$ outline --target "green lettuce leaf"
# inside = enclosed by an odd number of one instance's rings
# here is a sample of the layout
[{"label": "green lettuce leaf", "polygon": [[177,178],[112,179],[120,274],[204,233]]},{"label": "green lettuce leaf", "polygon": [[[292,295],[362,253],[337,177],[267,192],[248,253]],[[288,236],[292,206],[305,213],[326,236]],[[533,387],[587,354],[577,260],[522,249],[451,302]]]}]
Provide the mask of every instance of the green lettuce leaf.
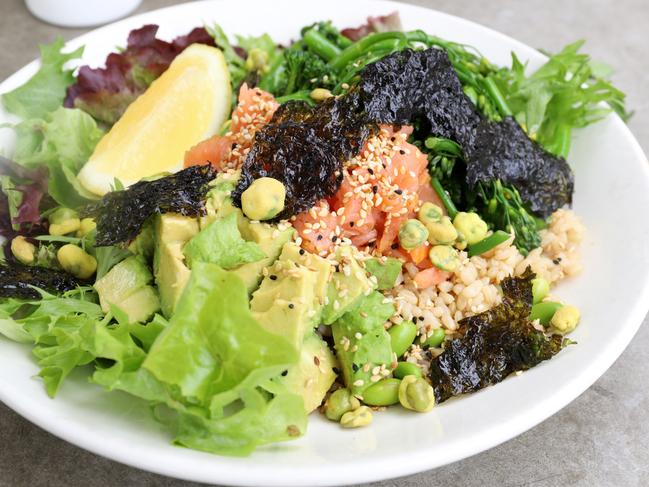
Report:
[{"label": "green lettuce leaf", "polygon": [[184,253],[190,268],[198,262],[214,263],[227,270],[232,269],[246,263],[255,262],[265,258],[265,254],[256,242],[248,242],[243,239],[237,227],[237,216],[234,212],[227,216],[211,223],[188,242],[184,248]]},{"label": "green lettuce leaf", "polygon": [[398,260],[394,258],[388,258],[384,261],[377,258],[373,258],[365,261],[365,267],[368,272],[377,278],[377,286],[379,290],[385,290],[393,288],[398,277],[402,267],[402,263]]},{"label": "green lettuce leaf", "polygon": [[10,92],[2,95],[2,101],[6,110],[25,119],[42,117],[61,106],[65,97],[67,87],[74,83],[73,70],[65,69],[64,65],[70,60],[80,58],[83,52],[83,46],[70,53],[60,52],[64,46],[64,40],[59,37],[51,45],[40,45],[41,57],[41,65],[37,73],[24,84]]}]

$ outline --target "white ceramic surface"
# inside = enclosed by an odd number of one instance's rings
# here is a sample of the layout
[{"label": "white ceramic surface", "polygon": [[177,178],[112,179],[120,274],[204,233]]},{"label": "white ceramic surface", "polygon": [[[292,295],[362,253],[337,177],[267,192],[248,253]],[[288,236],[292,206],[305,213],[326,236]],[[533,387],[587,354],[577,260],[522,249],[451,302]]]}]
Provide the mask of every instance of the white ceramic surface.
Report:
[{"label": "white ceramic surface", "polygon": [[25,0],[28,8],[33,15],[46,22],[65,27],[84,27],[95,26],[114,21],[129,14],[139,6],[142,0]]},{"label": "white ceramic surface", "polygon": [[[635,334],[649,306],[649,219],[638,217],[649,212],[649,165],[637,142],[619,118],[610,115],[605,121],[576,133],[569,160],[576,173],[575,209],[589,228],[583,251],[586,271],[579,277],[560,285],[556,294],[583,309],[582,324],[573,336],[579,343],[534,369],[468,397],[448,401],[429,414],[419,415],[398,410],[377,414],[371,427],[347,432],[315,415],[311,418],[308,435],[294,442],[266,446],[247,458],[224,458],[171,446],[166,432],[150,418],[147,407],[120,393],[105,393],[86,382],[83,373],[76,373],[63,387],[57,400],[48,399],[39,380],[32,377],[38,372],[27,348],[0,338],[0,399],[23,416],[52,433],[93,452],[133,466],[181,478],[226,485],[307,486],[341,485],[401,476],[456,461],[499,444],[538,424],[577,397],[611,366]],[[261,2],[196,2],[143,14],[94,31],[69,43],[70,49],[86,43],[84,61],[99,66],[108,52],[124,41],[129,30],[150,22],[161,24],[160,34],[167,39],[202,23],[219,21],[228,33],[257,34],[266,31],[279,41],[286,41],[305,24],[329,17],[339,26],[357,25],[368,15],[384,14],[399,9],[406,29],[421,28],[439,36],[477,46],[482,53],[497,63],[508,64],[511,49],[536,68],[544,57],[527,46],[479,25],[434,11],[388,2],[331,0],[321,4],[285,0]],[[21,84],[38,68],[33,62],[0,85],[0,93]],[[6,130],[0,133],[0,147],[7,149],[11,144]]]}]

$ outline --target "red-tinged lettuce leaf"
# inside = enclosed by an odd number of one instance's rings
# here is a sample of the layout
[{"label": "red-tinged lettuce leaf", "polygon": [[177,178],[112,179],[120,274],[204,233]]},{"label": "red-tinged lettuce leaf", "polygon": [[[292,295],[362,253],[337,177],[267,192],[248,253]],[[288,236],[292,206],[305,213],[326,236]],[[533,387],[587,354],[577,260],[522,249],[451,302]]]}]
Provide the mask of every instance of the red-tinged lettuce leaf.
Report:
[{"label": "red-tinged lettuce leaf", "polygon": [[19,234],[24,235],[31,235],[41,233],[45,230],[45,224],[41,216],[41,203],[43,196],[47,194],[48,182],[48,170],[44,167],[29,169],[25,168],[4,157],[0,156],[0,185],[2,190],[0,194],[0,236],[10,239]]},{"label": "red-tinged lettuce leaf", "polygon": [[370,17],[367,18],[367,23],[355,28],[347,28],[342,30],[341,34],[353,41],[356,41],[366,36],[371,33],[377,32],[400,31],[402,30],[402,24],[398,12],[396,11],[384,16]]},{"label": "red-tinged lettuce leaf", "polygon": [[188,35],[178,37],[170,42],[156,38],[158,25],[146,25],[130,32],[126,47],[123,51],[109,54],[106,60],[104,68],[92,68],[84,65],[79,70],[76,83],[68,88],[64,106],[80,108],[90,114],[96,119],[109,125],[113,124],[123,113],[128,105],[139,95],[158,77],[166,70],[175,57],[191,44],[198,43],[214,45],[213,39],[204,28],[195,28]]}]

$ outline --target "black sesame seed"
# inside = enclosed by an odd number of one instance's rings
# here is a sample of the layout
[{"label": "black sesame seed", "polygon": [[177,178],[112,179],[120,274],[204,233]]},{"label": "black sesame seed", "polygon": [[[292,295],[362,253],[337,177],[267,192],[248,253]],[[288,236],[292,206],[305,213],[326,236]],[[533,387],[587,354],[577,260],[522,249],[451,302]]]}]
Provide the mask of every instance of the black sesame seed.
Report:
[{"label": "black sesame seed", "polygon": [[396,138],[394,136],[389,139],[393,142],[395,142]]},{"label": "black sesame seed", "polygon": [[338,239],[339,238],[335,235],[334,235],[331,240],[333,241],[331,242],[336,242]]},{"label": "black sesame seed", "polygon": [[355,221],[354,223],[353,221],[349,223],[350,227],[354,227],[355,223]]},{"label": "black sesame seed", "polygon": [[399,150],[399,152],[401,155],[405,155],[405,151],[403,150]]},{"label": "black sesame seed", "polygon": [[416,324],[417,320],[417,319],[418,318],[413,316],[411,321]]},{"label": "black sesame seed", "polygon": [[400,195],[404,192],[400,189],[396,189],[395,192],[396,194]]},{"label": "black sesame seed", "polygon": [[559,265],[561,261],[561,258],[560,257],[553,259],[553,263],[556,265]]},{"label": "black sesame seed", "polygon": [[358,371],[359,367],[356,363],[352,363],[352,368],[354,372]]},{"label": "black sesame seed", "polygon": [[293,309],[294,308],[294,304],[293,303],[289,303],[288,306],[289,309]]},{"label": "black sesame seed", "polygon": [[285,370],[280,374],[285,377],[288,373],[288,370]]},{"label": "black sesame seed", "polygon": [[374,173],[373,169],[369,168],[368,167],[368,171],[370,175],[374,175]]},{"label": "black sesame seed", "polygon": [[317,238],[318,241],[323,239],[323,237],[320,233],[319,235],[318,233]]},{"label": "black sesame seed", "polygon": [[299,252],[300,255],[304,255],[305,254],[305,250],[304,249],[300,249]]},{"label": "black sesame seed", "polygon": [[419,316],[418,319],[420,321],[424,321],[424,317],[423,316]]},{"label": "black sesame seed", "polygon": [[391,248],[394,250],[398,249],[399,245],[398,243],[395,243],[391,245]]},{"label": "black sesame seed", "polygon": [[275,275],[271,275],[268,277],[272,280],[277,280],[277,276]]},{"label": "black sesame seed", "polygon": [[372,188],[373,193],[376,194],[378,191],[378,186],[374,185]]}]

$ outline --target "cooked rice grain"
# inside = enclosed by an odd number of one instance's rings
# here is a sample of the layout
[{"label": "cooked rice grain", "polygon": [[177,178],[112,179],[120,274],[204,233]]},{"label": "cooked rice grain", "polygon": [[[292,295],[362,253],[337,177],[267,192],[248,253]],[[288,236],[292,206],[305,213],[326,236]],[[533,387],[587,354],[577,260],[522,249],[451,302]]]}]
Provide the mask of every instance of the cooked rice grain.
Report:
[{"label": "cooked rice grain", "polygon": [[[499,304],[501,297],[498,285],[504,278],[522,274],[528,266],[539,276],[553,283],[578,273],[581,269],[579,250],[584,231],[583,226],[573,211],[560,209],[551,216],[547,229],[541,231],[542,246],[523,256],[514,245],[512,238],[485,254],[469,258],[465,252],[460,252],[460,265],[450,280],[425,289],[417,289],[412,280],[418,269],[412,264],[406,264],[398,285],[387,294],[394,300],[398,312],[390,319],[393,324],[409,319],[417,324],[421,343],[438,328],[443,328],[451,333],[458,328],[458,322],[465,317],[477,314]],[[421,362],[419,346],[414,345],[409,354],[411,361]]]}]

